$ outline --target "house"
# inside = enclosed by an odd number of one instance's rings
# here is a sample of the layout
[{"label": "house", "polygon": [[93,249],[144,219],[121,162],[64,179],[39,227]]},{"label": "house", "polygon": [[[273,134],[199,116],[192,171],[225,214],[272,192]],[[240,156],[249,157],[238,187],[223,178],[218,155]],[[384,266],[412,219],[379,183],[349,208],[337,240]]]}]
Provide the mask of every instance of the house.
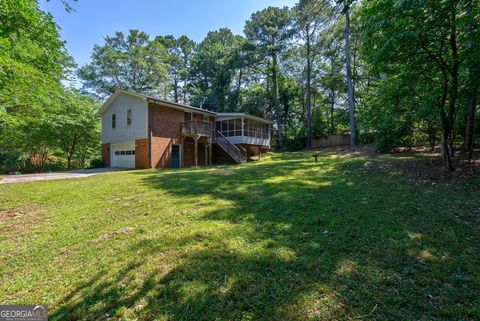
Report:
[{"label": "house", "polygon": [[168,101],[144,95],[121,90],[117,90],[105,103],[98,112],[102,119],[102,157],[106,167],[139,168],[137,169],[193,166],[217,163],[245,163],[251,155],[264,153],[270,149],[270,130],[271,122],[261,118],[241,113],[218,113],[199,108]]}]

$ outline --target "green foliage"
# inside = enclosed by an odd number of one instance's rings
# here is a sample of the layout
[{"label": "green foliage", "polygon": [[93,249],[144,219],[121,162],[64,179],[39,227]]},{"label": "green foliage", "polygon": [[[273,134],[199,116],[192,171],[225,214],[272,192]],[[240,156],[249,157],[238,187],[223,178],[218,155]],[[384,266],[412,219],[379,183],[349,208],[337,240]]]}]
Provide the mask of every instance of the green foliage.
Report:
[{"label": "green foliage", "polygon": [[97,158],[90,160],[90,168],[101,168],[105,167],[105,164],[102,159]]},{"label": "green foliage", "polygon": [[217,31],[209,32],[203,41],[198,45],[196,53],[192,62],[192,71],[194,78],[195,91],[192,99],[192,103],[214,111],[227,111],[229,106],[228,98],[231,91],[231,86],[235,71],[236,58],[242,44],[242,37],[236,36],[228,28],[222,28]]},{"label": "green foliage", "polygon": [[59,89],[61,80],[66,76],[67,68],[71,66],[71,59],[67,54],[64,48],[64,44],[60,39],[58,27],[54,22],[51,15],[39,10],[36,0],[1,0],[0,5],[0,108],[7,112],[30,113],[40,107],[45,101],[49,93]]},{"label": "green foliage", "polygon": [[81,67],[78,71],[78,75],[83,82],[85,90],[101,97],[105,97],[111,94],[117,89],[131,90],[131,91],[149,94],[163,94],[167,86],[168,72],[168,67],[167,63],[169,58],[168,53],[163,44],[159,41],[152,41],[146,33],[136,30],[130,30],[127,36],[121,32],[116,32],[114,37],[106,36],[104,45],[96,45],[93,50],[91,63]]},{"label": "green foliage", "polygon": [[67,161],[67,169],[72,169],[72,161],[75,155],[79,156],[80,165],[84,166],[87,159],[96,154],[94,151],[99,149],[100,143],[100,125],[99,118],[96,114],[100,106],[98,102],[77,92],[73,91],[66,91],[59,102],[56,109],[48,115],[49,119],[49,123],[52,127],[52,134],[58,147]]},{"label": "green foliage", "polygon": [[[464,117],[457,117],[465,113],[466,104],[462,104],[461,95],[471,95],[471,91],[462,87],[466,84],[472,84],[468,71],[478,63],[478,46],[473,44],[472,22],[478,18],[478,1],[430,1],[418,2],[408,1],[398,2],[391,0],[376,0],[366,3],[361,12],[361,25],[363,33],[363,50],[374,71],[383,76],[376,89],[371,95],[368,117],[373,118],[373,125],[386,149],[396,146],[414,144],[422,135],[427,137],[433,148],[438,131],[441,130],[450,143],[451,155],[454,138],[465,129]],[[451,169],[450,156],[446,158]],[[467,12],[470,5],[473,15]]]},{"label": "green foliage", "polygon": [[157,36],[154,40],[165,47],[167,51],[164,61],[168,66],[170,83],[168,87],[168,93],[165,98],[178,102],[188,103],[190,96],[189,88],[191,80],[191,60],[196,46],[195,42],[190,39],[186,36],[182,36],[176,39],[171,34],[166,36]]},{"label": "green foliage", "polygon": [[278,147],[282,149],[282,143],[284,136],[284,121],[289,108],[285,104],[281,105],[280,99],[282,83],[280,83],[281,73],[279,63],[280,56],[285,52],[294,33],[293,23],[291,18],[291,14],[288,7],[281,8],[273,7],[269,7],[253,14],[250,19],[246,23],[244,32],[248,41],[255,45],[255,49],[260,60],[268,66],[265,70],[265,75],[268,81],[269,95],[271,99],[271,113],[276,123],[277,131],[277,139]]}]

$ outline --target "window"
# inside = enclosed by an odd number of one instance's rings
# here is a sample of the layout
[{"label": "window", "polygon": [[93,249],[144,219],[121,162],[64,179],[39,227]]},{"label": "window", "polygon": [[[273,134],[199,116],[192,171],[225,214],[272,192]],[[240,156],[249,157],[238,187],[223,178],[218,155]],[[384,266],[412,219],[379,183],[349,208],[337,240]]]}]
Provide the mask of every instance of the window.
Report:
[{"label": "window", "polygon": [[112,129],[115,129],[116,127],[116,114],[112,114]]},{"label": "window", "polygon": [[191,121],[192,119],[192,113],[190,112],[185,112],[184,115],[184,121]]},{"label": "window", "polygon": [[127,126],[130,126],[132,122],[132,111],[133,110],[129,109],[127,111]]},{"label": "window", "polygon": [[115,151],[115,155],[117,156],[122,155],[135,155],[135,150],[124,150],[122,151]]}]

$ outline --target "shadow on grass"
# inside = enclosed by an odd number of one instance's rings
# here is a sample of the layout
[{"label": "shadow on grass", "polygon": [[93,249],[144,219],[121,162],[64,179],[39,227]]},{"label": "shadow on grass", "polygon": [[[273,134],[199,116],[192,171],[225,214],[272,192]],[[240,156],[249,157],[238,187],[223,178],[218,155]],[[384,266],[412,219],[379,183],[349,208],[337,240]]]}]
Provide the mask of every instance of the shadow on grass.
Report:
[{"label": "shadow on grass", "polygon": [[[181,238],[179,244],[190,249],[167,268],[149,269],[145,267],[152,258],[162,253],[162,238],[141,241],[124,250],[135,253],[141,250],[145,257],[140,261],[131,263],[111,276],[97,275],[66,298],[52,315],[52,319],[82,319],[137,318],[143,320],[287,320],[375,319],[382,320],[444,319],[473,319],[480,317],[478,305],[479,284],[477,263],[480,258],[474,244],[479,241],[478,227],[460,220],[456,208],[467,200],[461,189],[445,186],[429,187],[411,185],[397,174],[367,171],[363,159],[325,158],[316,163],[299,154],[274,157],[270,162],[231,167],[233,174],[217,176],[218,167],[190,170],[140,172],[142,183],[196,206],[200,197],[206,197],[213,204],[222,200],[228,205],[212,207],[192,218],[202,222],[220,222],[229,226],[214,232]],[[450,193],[456,193],[452,202],[444,202]]]}]

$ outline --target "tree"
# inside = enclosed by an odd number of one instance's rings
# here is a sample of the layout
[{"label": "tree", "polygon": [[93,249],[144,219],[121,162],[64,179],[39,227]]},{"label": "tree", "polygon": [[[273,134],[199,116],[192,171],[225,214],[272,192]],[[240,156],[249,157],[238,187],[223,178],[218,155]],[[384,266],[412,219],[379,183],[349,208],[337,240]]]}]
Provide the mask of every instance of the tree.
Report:
[{"label": "tree", "polygon": [[45,98],[52,92],[60,89],[60,81],[67,76],[68,68],[72,66],[72,60],[68,55],[60,38],[58,27],[53,20],[51,15],[39,10],[37,0],[3,0],[0,5],[0,59],[0,105],[3,111],[11,115],[26,112],[30,113],[42,107]]},{"label": "tree", "polygon": [[444,151],[446,167],[450,170],[454,170],[452,159],[454,152],[455,126],[458,112],[457,106],[462,80],[461,68],[465,61],[466,49],[462,47],[459,39],[466,29],[466,24],[461,24],[457,17],[462,16],[465,5],[464,1],[449,0],[441,2],[428,1],[424,4],[413,2],[406,2],[394,4],[392,0],[376,0],[368,3],[363,11],[362,20],[366,52],[372,63],[386,74],[392,76],[401,68],[415,72],[431,85],[431,91],[434,96],[435,106],[431,111],[439,116],[442,132],[442,150]]},{"label": "tree", "polygon": [[2,165],[3,170],[9,171],[23,169],[31,165],[38,171],[43,171],[50,154],[53,150],[52,143],[51,127],[48,122],[46,116],[62,89],[61,82],[69,75],[69,70],[73,65],[72,60],[65,50],[64,43],[60,38],[59,29],[53,20],[52,16],[40,10],[38,6],[38,1],[32,0],[5,0],[0,2],[0,144],[0,159],[14,160],[6,166]]},{"label": "tree", "polygon": [[[186,104],[190,95],[188,88],[190,80],[190,75],[191,61],[195,47],[195,42],[191,40],[186,36],[182,36],[177,39],[170,35],[166,36],[156,36],[155,41],[160,43],[164,47],[166,48],[166,53],[164,62],[168,65],[168,69],[170,82],[170,88],[165,88],[166,91],[171,90],[171,99],[176,102],[182,102]],[[169,94],[165,94],[165,98],[169,98]]]},{"label": "tree", "polygon": [[321,61],[319,75],[317,78],[318,85],[325,96],[328,107],[328,128],[327,133],[333,135],[337,133],[338,129],[338,125],[336,122],[336,112],[339,106],[342,107],[346,90],[345,70],[344,37],[344,24],[336,23],[323,32],[322,41],[320,48]]},{"label": "tree", "polygon": [[141,93],[150,94],[161,94],[165,92],[165,86],[168,86],[168,66],[165,61],[168,61],[168,54],[164,46],[158,41],[151,41],[146,33],[136,30],[130,30],[126,37],[122,32],[116,32],[115,36],[111,37],[107,36],[103,45],[95,45],[92,55],[92,62],[80,68],[77,73],[83,84],[85,90],[100,97],[105,97],[111,94],[117,89],[129,90]]},{"label": "tree", "polygon": [[[95,144],[98,148],[100,141],[99,120],[95,113],[99,108],[99,103],[88,97],[82,95],[76,91],[72,90],[65,92],[58,104],[54,112],[49,115],[52,126],[52,132],[57,144],[67,159],[67,169],[72,169],[72,161],[78,152],[80,146],[84,154],[91,145]],[[82,155],[83,160],[86,155]]]},{"label": "tree", "polygon": [[272,108],[276,123],[278,139],[278,147],[282,149],[282,144],[284,132],[283,127],[285,111],[280,105],[279,92],[279,56],[285,51],[294,32],[291,16],[288,7],[281,8],[273,7],[269,7],[253,14],[246,24],[244,32],[248,40],[257,47],[262,58],[267,60],[268,69],[268,75],[270,78],[271,86],[270,91]]},{"label": "tree", "polygon": [[467,155],[467,159],[471,159],[472,154],[475,130],[475,119],[479,92],[480,82],[478,75],[480,72],[480,50],[479,45],[480,37],[478,34],[478,22],[480,19],[480,11],[478,8],[478,1],[472,0],[467,0],[465,10],[465,19],[461,21],[466,30],[463,41],[466,53],[465,62],[467,67],[465,71],[467,80],[466,79],[465,93],[467,97],[467,113],[465,119],[465,135],[464,150]]},{"label": "tree", "polygon": [[196,45],[194,41],[190,39],[186,36],[182,36],[177,39],[177,44],[181,61],[179,70],[180,80],[183,84],[182,89],[182,101],[184,104],[188,104],[191,94],[189,89],[191,78],[190,73],[192,61],[195,51]]},{"label": "tree", "polygon": [[355,114],[355,100],[353,84],[352,78],[350,54],[350,10],[348,1],[344,0],[345,24],[345,50],[346,72],[346,78],[348,93],[348,99],[350,126],[350,145],[352,149],[356,149],[356,131],[357,133]]},{"label": "tree", "polygon": [[312,148],[312,77],[313,64],[317,53],[315,48],[320,36],[320,29],[329,21],[328,17],[332,15],[332,11],[327,2],[316,0],[300,0],[294,8],[293,10],[296,24],[301,39],[304,43],[306,66],[306,82],[305,86],[306,104],[306,119],[307,135],[306,148]]},{"label": "tree", "polygon": [[198,46],[192,62],[192,77],[196,91],[192,98],[192,103],[215,111],[226,111],[229,105],[228,98],[230,95],[232,82],[235,72],[234,66],[236,57],[241,43],[241,36],[235,36],[228,28],[222,28],[217,31],[209,32],[205,38]]}]

